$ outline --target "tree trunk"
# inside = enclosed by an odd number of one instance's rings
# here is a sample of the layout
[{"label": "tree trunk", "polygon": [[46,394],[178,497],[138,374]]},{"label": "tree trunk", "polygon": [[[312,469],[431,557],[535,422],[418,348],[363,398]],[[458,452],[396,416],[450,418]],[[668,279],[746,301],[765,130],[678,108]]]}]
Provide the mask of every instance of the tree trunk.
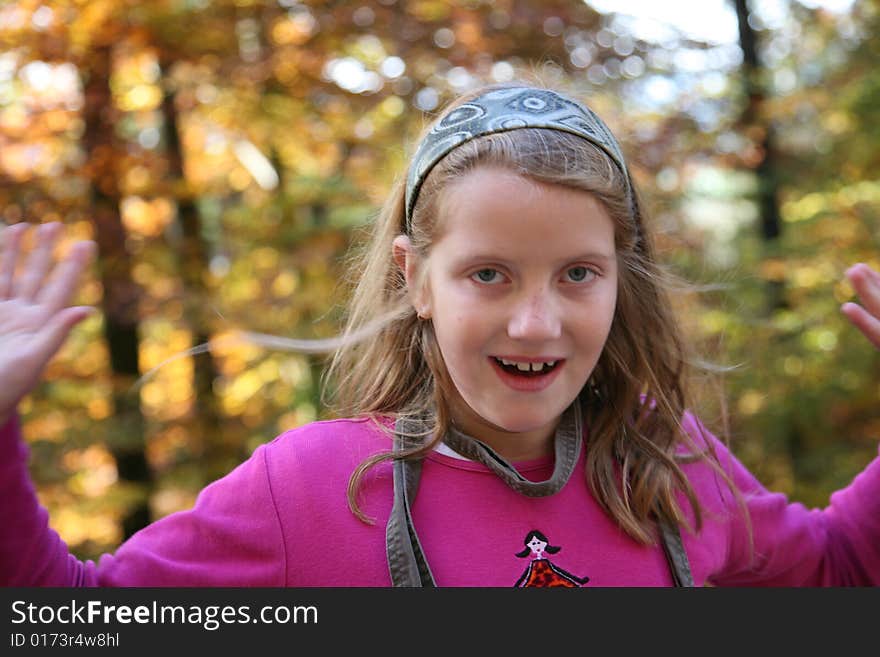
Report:
[{"label": "tree trunk", "polygon": [[[748,0],[734,0],[739,29],[739,40],[743,55],[743,77],[747,99],[747,103],[740,120],[746,135],[754,141],[758,153],[757,162],[753,165],[758,189],[757,205],[759,210],[761,236],[765,244],[765,252],[768,257],[774,257],[778,248],[778,240],[781,235],[782,227],[778,197],[778,184],[774,132],[771,122],[765,117],[764,104],[766,95],[762,81],[764,70],[758,53],[756,33],[748,21],[749,13]],[[784,280],[768,280],[766,311],[769,316],[775,311],[787,307]]]},{"label": "tree trunk", "polygon": [[[749,15],[748,0],[734,0],[739,28],[740,43],[743,53],[743,75],[748,100],[741,121],[748,137],[756,139],[759,156],[757,163],[754,167],[758,190],[758,200],[765,259],[779,258],[779,240],[782,230],[778,198],[778,178],[773,127],[764,110],[765,92],[762,81],[764,70],[757,50],[757,35],[748,20]],[[803,436],[799,423],[788,417],[788,426],[785,436],[786,451],[796,479],[803,475],[801,456],[804,450]],[[778,311],[788,307],[784,277],[767,280],[765,309],[768,317]],[[776,342],[782,344],[783,337]]]},{"label": "tree trunk", "polygon": [[102,306],[104,317],[104,332],[111,360],[115,416],[118,432],[108,446],[116,461],[120,482],[134,485],[145,493],[123,518],[123,529],[126,538],[150,523],[149,494],[153,487],[153,478],[145,453],[145,426],[138,395],[129,391],[140,374],[138,361],[139,343],[138,332],[140,291],[131,276],[131,255],[127,249],[125,231],[121,222],[117,177],[112,98],[109,82],[112,58],[110,45],[99,45],[92,50],[86,63],[85,100],[84,112],[86,125],[84,139],[91,168],[91,198],[94,233],[99,250],[97,262],[103,287]]},{"label": "tree trunk", "polygon": [[[211,318],[205,307],[209,292],[204,281],[204,273],[208,271],[210,246],[204,242],[201,219],[193,195],[187,184],[184,170],[180,122],[175,89],[165,88],[162,106],[169,170],[177,208],[177,220],[182,237],[175,251],[178,255],[178,266],[184,290],[184,319],[193,332],[193,346],[209,342]],[[198,435],[192,436],[194,443],[206,448],[221,435],[222,426],[218,401],[214,389],[214,382],[219,374],[217,363],[209,350],[193,357],[194,387],[196,401],[194,423],[189,427]],[[170,62],[162,62],[163,78],[170,68]]]}]

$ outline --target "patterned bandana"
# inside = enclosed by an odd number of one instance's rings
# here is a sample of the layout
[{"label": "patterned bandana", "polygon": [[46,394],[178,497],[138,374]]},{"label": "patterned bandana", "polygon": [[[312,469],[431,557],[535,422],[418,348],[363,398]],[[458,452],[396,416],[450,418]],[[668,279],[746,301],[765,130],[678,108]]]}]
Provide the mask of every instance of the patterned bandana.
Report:
[{"label": "patterned bandana", "polygon": [[[602,149],[622,171],[631,190],[632,186],[620,146],[608,128],[597,115],[585,106],[548,89],[525,87],[508,87],[488,92],[455,108],[433,127],[418,147],[408,174],[405,194],[406,210],[406,232],[409,233],[412,214],[421,185],[432,168],[447,154],[459,145],[480,136],[522,128],[546,128],[568,132],[582,137]],[[630,192],[633,210],[637,212],[634,198]]]}]

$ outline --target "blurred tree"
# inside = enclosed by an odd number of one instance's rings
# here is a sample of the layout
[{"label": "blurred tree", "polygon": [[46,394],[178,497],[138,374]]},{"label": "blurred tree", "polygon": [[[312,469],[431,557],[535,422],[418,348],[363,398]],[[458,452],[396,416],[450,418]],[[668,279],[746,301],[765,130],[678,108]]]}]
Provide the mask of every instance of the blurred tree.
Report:
[{"label": "blurred tree", "polygon": [[[753,143],[747,165],[753,170],[756,177],[761,236],[766,246],[768,257],[773,258],[778,251],[778,241],[782,228],[778,199],[779,195],[774,130],[773,123],[767,115],[765,100],[765,80],[768,76],[759,54],[756,33],[750,22],[750,13],[748,0],[734,0],[739,31],[739,40],[743,55],[742,76],[747,101],[741,117],[742,131]],[[771,278],[767,283],[767,315],[787,307],[783,279]]]},{"label": "blurred tree", "polygon": [[[845,164],[860,153],[873,128],[861,126],[849,103],[863,92],[873,74],[869,53],[875,50],[876,3],[861,3],[846,15],[807,7],[793,0],[774,18],[763,12],[761,4],[753,5],[748,26],[762,37],[756,40],[756,55],[763,64],[759,80],[763,89],[761,121],[769,127],[755,134],[773,136],[769,148],[754,150],[755,133],[746,132],[736,152],[726,159],[728,167],[752,162],[752,154],[772,153],[779,225],[770,259],[765,242],[749,231],[740,231],[734,241],[738,255],[736,271],[750,271],[703,320],[726,336],[727,361],[747,366],[730,379],[735,435],[739,436],[739,454],[768,487],[779,489],[811,505],[826,505],[828,493],[846,484],[876,452],[877,353],[840,315],[838,305],[852,298],[853,290],[843,279],[844,268],[858,261],[878,263],[876,231],[878,202],[865,169]],[[784,291],[785,302],[767,314],[767,281]],[[769,200],[757,204],[759,218]],[[757,189],[768,193],[763,179]]]},{"label": "blurred tree", "polygon": [[[183,105],[187,100],[180,100],[174,80],[165,74],[173,67],[172,52],[162,49],[159,76],[163,87],[162,111],[168,172],[171,183],[172,197],[176,205],[176,220],[180,228],[180,238],[176,245],[177,267],[181,279],[184,304],[184,320],[193,332],[192,346],[204,344],[210,341],[211,320],[207,308],[210,292],[206,284],[205,272],[209,270],[211,248],[206,239],[194,193],[185,177],[182,127],[178,105]],[[201,445],[211,444],[211,436],[221,435],[221,421],[220,402],[216,398],[214,383],[219,375],[219,370],[211,351],[193,359],[193,380],[195,406],[194,421],[186,427],[193,441]]]},{"label": "blurred tree", "polygon": [[103,291],[101,303],[104,319],[104,336],[107,342],[112,370],[114,415],[113,422],[115,429],[110,447],[116,461],[119,478],[145,492],[129,509],[122,521],[125,537],[129,536],[150,522],[148,494],[152,486],[152,475],[146,459],[144,422],[138,398],[128,392],[139,375],[138,302],[141,294],[131,275],[131,257],[126,244],[126,233],[120,218],[119,161],[115,140],[114,109],[110,87],[113,32],[108,29],[107,40],[95,42],[81,64],[85,80],[83,113],[85,120],[84,142],[90,165],[91,197],[91,214],[98,251],[98,263]]}]

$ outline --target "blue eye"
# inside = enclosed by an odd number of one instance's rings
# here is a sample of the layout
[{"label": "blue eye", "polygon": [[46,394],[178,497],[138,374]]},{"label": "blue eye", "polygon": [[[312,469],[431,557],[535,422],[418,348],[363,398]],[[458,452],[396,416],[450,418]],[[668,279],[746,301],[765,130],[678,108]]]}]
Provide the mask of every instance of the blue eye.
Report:
[{"label": "blue eye", "polygon": [[584,266],[576,266],[569,269],[568,273],[570,276],[572,281],[577,282],[581,282],[587,279],[589,275],[595,276],[595,272]]},{"label": "blue eye", "polygon": [[479,282],[487,283],[491,283],[494,279],[495,275],[498,274],[497,270],[486,268],[487,269],[482,269],[472,274],[471,278],[477,277],[479,280]]}]

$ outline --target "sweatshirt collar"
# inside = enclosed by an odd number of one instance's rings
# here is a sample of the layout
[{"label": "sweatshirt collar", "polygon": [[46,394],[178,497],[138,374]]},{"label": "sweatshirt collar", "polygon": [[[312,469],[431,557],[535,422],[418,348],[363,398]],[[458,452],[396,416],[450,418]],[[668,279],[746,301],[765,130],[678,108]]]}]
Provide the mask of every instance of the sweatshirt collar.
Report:
[{"label": "sweatshirt collar", "polygon": [[469,459],[480,462],[502,479],[506,485],[524,495],[532,497],[539,497],[553,495],[563,488],[569,479],[579,458],[583,440],[583,427],[581,407],[577,398],[563,414],[557,427],[554,438],[555,463],[553,472],[550,478],[544,481],[534,482],[523,477],[512,465],[485,443],[462,432],[451,426],[443,442],[456,452]]}]

